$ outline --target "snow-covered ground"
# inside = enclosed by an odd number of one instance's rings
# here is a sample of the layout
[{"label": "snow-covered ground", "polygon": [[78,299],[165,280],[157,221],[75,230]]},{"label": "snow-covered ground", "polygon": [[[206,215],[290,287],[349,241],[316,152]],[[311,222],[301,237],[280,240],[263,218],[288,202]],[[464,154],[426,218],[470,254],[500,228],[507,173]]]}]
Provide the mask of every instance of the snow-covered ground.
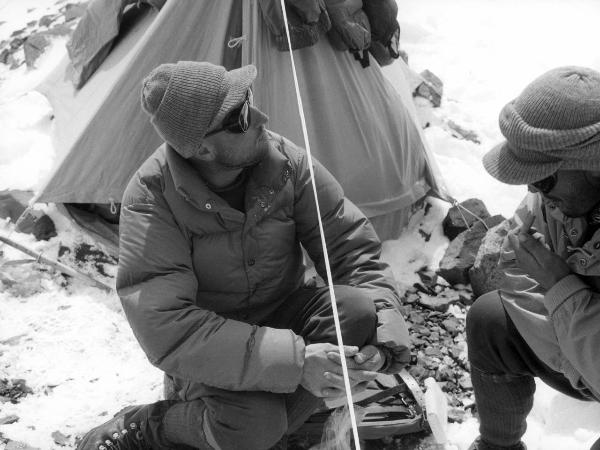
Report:
[{"label": "snow-covered ground", "polygon": [[[524,188],[502,185],[486,174],[480,163],[481,155],[501,139],[497,124],[498,111],[532,79],[552,67],[568,64],[583,65],[600,70],[600,54],[595,50],[600,39],[599,0],[459,0],[398,0],[402,48],[408,52],[411,67],[419,72],[427,68],[444,80],[443,106],[433,112],[422,110],[432,125],[424,131],[451,194],[461,201],[472,196],[482,198],[492,213],[510,215],[524,193]],[[3,436],[43,449],[65,448],[54,442],[58,440],[70,448],[75,437],[127,404],[152,401],[161,395],[161,374],[144,358],[122,314],[117,297],[76,282],[67,289],[61,287],[53,276],[43,273],[29,280],[24,268],[22,289],[12,288],[0,293],[0,379],[23,378],[34,393],[23,398],[18,404],[0,403],[0,420],[11,415],[19,417],[15,423],[0,425]],[[55,155],[49,140],[51,109],[42,97],[30,91],[64,52],[64,42],[60,37],[38,62],[35,71],[23,67],[10,71],[0,63],[0,185],[0,189],[36,189],[47,175]],[[540,384],[525,440],[530,450],[555,449],[584,450],[600,435],[600,405],[573,401]],[[410,282],[417,268],[437,264],[447,243],[438,226],[447,206],[438,203],[425,218],[417,217],[401,239],[385,243],[385,256],[402,282]],[[59,7],[54,0],[0,0],[0,40],[5,39],[15,30]],[[56,255],[59,244],[80,241],[81,235],[50,206],[46,210],[57,222],[59,236],[41,244],[28,236],[13,232],[10,225],[0,221],[0,231],[48,255]],[[477,422],[473,419],[449,427],[450,442],[456,447],[464,450],[477,434]],[[447,124],[449,119],[477,134],[481,144],[453,138]],[[23,259],[17,251],[5,246],[0,248],[7,259]],[[418,234],[417,226],[434,231],[428,244]]]}]

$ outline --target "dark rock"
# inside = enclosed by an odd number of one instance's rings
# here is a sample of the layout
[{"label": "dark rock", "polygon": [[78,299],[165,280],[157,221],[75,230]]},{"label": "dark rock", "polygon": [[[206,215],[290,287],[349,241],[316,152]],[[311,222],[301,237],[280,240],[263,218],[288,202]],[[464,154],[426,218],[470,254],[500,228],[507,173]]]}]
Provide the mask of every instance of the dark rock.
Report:
[{"label": "dark rock", "polygon": [[420,325],[424,323],[425,323],[425,319],[421,313],[414,311],[409,314],[408,321],[414,325]]},{"label": "dark rock", "polygon": [[46,241],[57,235],[55,224],[51,218],[45,214],[42,214],[34,223],[32,232],[35,237],[38,241],[44,240]]},{"label": "dark rock", "polygon": [[60,15],[53,14],[49,14],[41,17],[38,22],[39,26],[45,27],[49,27],[59,16]]},{"label": "dark rock", "polygon": [[448,120],[447,125],[452,131],[452,135],[455,137],[473,142],[480,145],[481,142],[477,134],[473,131],[465,128],[459,125],[452,120]]},{"label": "dark rock", "polygon": [[33,193],[31,191],[11,190],[0,191],[0,218],[4,219],[9,218],[11,222],[15,223],[16,221],[27,208],[29,200],[33,197]]},{"label": "dark rock", "polygon": [[11,54],[8,49],[4,48],[0,53],[0,63],[4,64],[8,64]]},{"label": "dark rock", "polygon": [[434,74],[430,70],[426,70],[422,72],[421,71],[420,76],[424,81],[416,87],[416,95],[423,97],[430,101],[434,107],[439,107],[441,104],[441,100],[443,93],[443,84],[441,80]]},{"label": "dark rock", "polygon": [[418,271],[417,274],[421,280],[422,284],[430,288],[437,284],[437,274],[433,271],[426,268],[425,268]]},{"label": "dark rock", "polygon": [[10,48],[13,50],[15,50],[21,47],[25,41],[25,40],[26,39],[17,37],[17,38],[12,39],[10,42]]},{"label": "dark rock", "polygon": [[24,45],[25,61],[28,67],[34,67],[34,63],[44,51],[49,44],[50,43],[46,33],[42,32],[38,32],[30,35],[26,40]]},{"label": "dark rock", "polygon": [[59,431],[54,431],[51,435],[52,438],[55,443],[61,446],[66,446],[70,443],[69,440],[69,436],[64,435],[64,434]]},{"label": "dark rock", "polygon": [[472,267],[468,272],[469,280],[471,283],[473,291],[473,298],[477,298],[485,293],[498,289],[506,279],[506,274],[496,268],[500,255],[502,244],[510,228],[510,222],[507,220],[490,229],[482,240]]},{"label": "dark rock", "polygon": [[440,263],[438,273],[451,284],[466,284],[470,282],[468,272],[474,263],[481,243],[488,230],[486,227],[491,228],[503,221],[504,217],[500,215],[486,218],[483,222],[477,221],[467,230],[458,235],[449,245]]},{"label": "dark rock", "polygon": [[480,199],[472,198],[459,203],[463,207],[454,206],[450,208],[442,223],[443,227],[444,235],[451,241],[462,232],[468,229],[474,222],[479,220],[476,218],[487,219],[490,215],[484,203]]}]

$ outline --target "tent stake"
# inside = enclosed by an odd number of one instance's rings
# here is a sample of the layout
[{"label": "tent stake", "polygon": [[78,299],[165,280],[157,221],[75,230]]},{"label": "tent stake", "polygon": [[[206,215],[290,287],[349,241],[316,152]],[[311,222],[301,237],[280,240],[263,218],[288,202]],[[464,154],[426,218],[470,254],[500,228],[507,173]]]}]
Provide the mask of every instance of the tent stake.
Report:
[{"label": "tent stake", "polygon": [[36,261],[52,267],[72,277],[86,282],[94,286],[107,292],[112,292],[113,288],[101,282],[86,274],[57,261],[52,260],[41,255],[41,253],[37,253],[22,245],[4,236],[0,235],[0,241],[13,247],[35,258]]}]

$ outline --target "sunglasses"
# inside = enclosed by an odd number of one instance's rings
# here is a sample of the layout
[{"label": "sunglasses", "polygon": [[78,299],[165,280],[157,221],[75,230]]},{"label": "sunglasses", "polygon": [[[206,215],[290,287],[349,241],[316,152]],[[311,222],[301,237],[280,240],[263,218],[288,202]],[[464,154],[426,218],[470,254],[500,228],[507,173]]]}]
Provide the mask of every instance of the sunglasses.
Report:
[{"label": "sunglasses", "polygon": [[249,90],[243,103],[229,112],[223,119],[219,128],[206,133],[205,138],[220,132],[225,131],[232,133],[239,134],[247,132],[251,124],[249,107],[252,103],[251,91]]},{"label": "sunglasses", "polygon": [[543,194],[547,194],[553,190],[557,182],[557,174],[555,173],[541,180],[531,183],[530,182],[530,186],[534,188],[538,191]]}]

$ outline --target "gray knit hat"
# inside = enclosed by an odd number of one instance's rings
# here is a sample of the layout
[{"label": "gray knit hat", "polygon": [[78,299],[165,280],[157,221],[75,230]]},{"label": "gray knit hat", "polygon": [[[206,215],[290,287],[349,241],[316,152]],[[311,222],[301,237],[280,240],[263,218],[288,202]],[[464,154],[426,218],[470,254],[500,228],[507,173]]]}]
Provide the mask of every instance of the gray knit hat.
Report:
[{"label": "gray knit hat", "polygon": [[257,72],[255,66],[249,65],[228,72],[224,67],[205,62],[180,61],[176,64],[163,64],[154,69],[142,82],[141,101],[144,111],[150,115],[152,124],[160,136],[185,158],[193,156],[200,147],[206,133],[220,124],[229,111],[243,102],[252,83],[256,77]]},{"label": "gray knit hat", "polygon": [[502,109],[499,120],[500,129],[507,141],[500,144],[483,156],[484,167],[494,177],[507,184],[529,184],[542,179],[561,169],[580,170],[600,170],[600,73],[584,67],[567,66],[550,70],[529,84],[519,96]]}]

